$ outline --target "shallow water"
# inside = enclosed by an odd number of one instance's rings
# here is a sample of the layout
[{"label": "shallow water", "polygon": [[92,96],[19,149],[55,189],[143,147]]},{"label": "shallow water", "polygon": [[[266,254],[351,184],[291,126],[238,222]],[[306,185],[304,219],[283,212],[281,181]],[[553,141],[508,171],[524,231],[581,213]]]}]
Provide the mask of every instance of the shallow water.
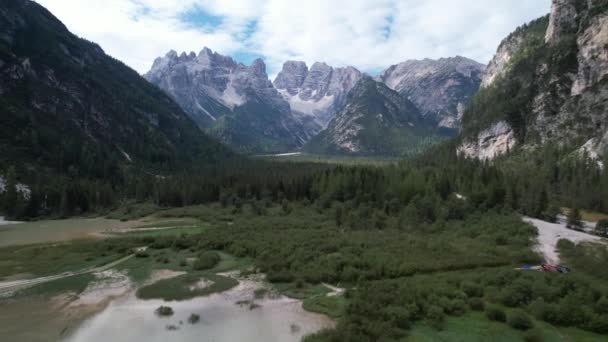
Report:
[{"label": "shallow water", "polygon": [[76,219],[54,220],[47,220],[17,223],[0,220],[0,247],[36,243],[53,242],[95,237],[93,234],[129,226],[135,224],[132,222],[124,222],[102,218],[74,218]]},{"label": "shallow water", "polygon": [[[240,306],[235,303],[240,300],[250,300],[253,295],[253,290],[260,285],[252,281],[242,281],[237,287],[224,293],[178,302],[165,302],[161,300],[139,300],[132,294],[113,301],[104,311],[87,321],[66,341],[71,342],[101,342],[144,341],[148,342],[175,341],[202,341],[225,342],[245,341],[254,342],[297,342],[304,336],[322,329],[333,326],[333,322],[325,316],[304,311],[300,301],[282,297],[256,301],[261,307],[251,310],[248,305]],[[154,310],[162,305],[172,307],[175,313],[171,318],[161,318],[155,315]],[[193,313],[200,315],[200,323],[188,324],[188,317]],[[168,325],[176,326],[178,330],[167,330]]]}]

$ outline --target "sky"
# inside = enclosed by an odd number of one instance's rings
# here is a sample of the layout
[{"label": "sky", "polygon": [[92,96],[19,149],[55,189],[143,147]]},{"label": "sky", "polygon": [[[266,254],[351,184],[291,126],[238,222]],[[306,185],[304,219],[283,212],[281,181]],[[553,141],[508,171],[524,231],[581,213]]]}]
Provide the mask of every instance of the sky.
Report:
[{"label": "sky", "polygon": [[500,41],[517,27],[549,12],[551,0],[293,0],[35,0],[52,12],[74,33],[98,44],[110,55],[121,60],[142,74],[147,72],[156,57],[165,55],[169,50],[198,52],[205,46],[221,54],[231,56],[238,61],[249,64],[256,58],[263,58],[271,77],[278,73],[286,60],[301,60],[310,64],[319,60],[335,67],[350,65],[371,74],[376,74],[389,66],[409,59],[438,58],[460,55],[485,63],[491,59]]}]

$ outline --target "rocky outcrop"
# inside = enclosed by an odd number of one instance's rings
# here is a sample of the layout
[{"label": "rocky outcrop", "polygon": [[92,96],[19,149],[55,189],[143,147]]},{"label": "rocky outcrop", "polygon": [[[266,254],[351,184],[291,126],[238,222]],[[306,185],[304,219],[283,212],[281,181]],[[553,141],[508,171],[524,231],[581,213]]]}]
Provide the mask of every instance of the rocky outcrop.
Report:
[{"label": "rocky outcrop", "polygon": [[488,87],[499,77],[504,75],[513,55],[519,50],[524,38],[522,35],[513,35],[501,42],[496,53],[488,65],[484,73],[481,85],[482,89]]},{"label": "rocky outcrop", "polygon": [[[558,144],[574,151],[587,152],[588,156],[598,159],[606,156],[605,140],[608,129],[608,113],[605,108],[608,101],[608,8],[608,0],[554,0],[551,13],[546,23],[541,19],[519,28],[502,43],[486,72],[483,84],[496,86],[483,88],[483,93],[474,109],[469,107],[465,113],[464,128],[465,143],[460,149],[465,155],[487,160],[507,149],[483,147],[496,145],[502,140],[493,138],[497,123],[504,122],[511,126],[518,146],[537,146],[548,143]],[[502,134],[503,146],[511,146],[504,141],[510,134]]]},{"label": "rocky outcrop", "polygon": [[499,121],[489,128],[481,132],[473,139],[464,142],[458,147],[457,152],[462,155],[468,158],[474,158],[482,160],[491,160],[498,156],[506,153],[513,149],[516,143],[514,132],[510,125],[504,121]]},{"label": "rocky outcrop", "polygon": [[544,40],[548,43],[557,43],[564,35],[577,33],[576,32],[578,28],[579,10],[577,7],[581,7],[582,0],[554,0],[552,3],[549,23]]},{"label": "rocky outcrop", "polygon": [[174,51],[170,51],[166,56],[156,59],[151,70],[143,76],[172,96],[200,127],[229,145],[243,152],[281,152],[297,148],[310,138],[311,132],[307,130],[305,124],[292,115],[290,107],[268,78],[264,62],[260,59],[255,60],[249,67],[204,47],[199,54],[192,53],[179,55]]},{"label": "rocky outcrop", "polygon": [[579,153],[584,155],[593,160],[595,160],[601,163],[602,157],[608,155],[608,132],[602,137],[592,138],[585,143],[579,150]]},{"label": "rocky outcrop", "polygon": [[362,77],[361,72],[352,67],[334,68],[324,63],[314,63],[309,70],[304,62],[288,61],[284,65],[274,81],[274,85],[289,103],[293,112],[297,115],[307,117],[316,123],[319,129],[324,128],[343,104],[348,93]]},{"label": "rocky outcrop", "polygon": [[437,60],[426,59],[422,60],[412,60],[389,67],[377,78],[389,87],[410,99],[420,110],[423,116],[434,121],[439,127],[452,128],[459,128],[464,107],[479,88],[482,74],[485,66],[472,60],[460,56],[452,58],[444,58]]},{"label": "rocky outcrop", "polygon": [[579,53],[578,54],[578,73],[572,87],[572,95],[580,95],[588,88],[594,86],[607,78],[608,74],[608,14],[593,18],[588,28],[578,37],[577,41]]}]

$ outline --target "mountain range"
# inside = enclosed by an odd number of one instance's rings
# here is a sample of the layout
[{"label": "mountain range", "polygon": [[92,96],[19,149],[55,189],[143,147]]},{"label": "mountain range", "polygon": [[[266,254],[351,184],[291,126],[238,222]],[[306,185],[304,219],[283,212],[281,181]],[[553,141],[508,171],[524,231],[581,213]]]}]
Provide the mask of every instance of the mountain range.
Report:
[{"label": "mountain range", "polygon": [[309,65],[300,61],[286,61],[273,82],[269,79],[264,62],[259,58],[248,66],[206,48],[197,54],[170,52],[154,61],[152,68],[143,77],[108,55],[96,44],[76,37],[47,10],[31,1],[7,0],[0,7],[0,108],[4,114],[0,119],[0,159],[27,165],[44,165],[52,169],[79,174],[107,174],[130,164],[159,169],[212,160],[232,154],[221,142],[245,154],[274,153],[301,150],[319,153],[409,155],[448,135],[459,133],[458,152],[468,157],[490,159],[519,147],[533,147],[553,142],[575,146],[578,153],[597,158],[605,155],[608,144],[606,106],[608,95],[606,86],[608,70],[606,0],[553,0],[551,14],[520,27],[506,38],[487,67],[464,57],[412,60],[391,66],[373,78],[353,67],[333,67],[321,62]]},{"label": "mountain range", "polygon": [[[437,60],[409,61],[390,67],[374,80],[354,67],[333,67],[321,62],[314,63],[310,68],[303,61],[286,61],[273,82],[268,79],[263,61],[258,59],[249,67],[205,48],[199,53],[179,54],[173,51],[155,60],[151,70],[143,76],[168,93],[203,130],[239,151],[246,153],[276,153],[301,149],[337,153],[385,153],[401,155],[408,152],[402,141],[434,141],[436,137],[457,132],[464,106],[480,85],[483,65],[463,57],[448,58]],[[401,116],[419,115],[415,121],[425,122],[425,129],[411,136],[412,130],[400,132],[408,136],[397,138],[394,134],[374,136],[384,140],[383,145],[393,147],[379,149],[362,147],[361,141],[346,142],[351,138],[334,136],[357,128],[343,126],[358,120],[345,120],[338,131],[332,123],[338,114],[359,116],[364,113],[353,113],[354,108],[360,107],[356,97],[349,95],[360,82],[377,82],[388,87],[417,109],[413,112],[410,107]],[[319,141],[325,139],[325,143],[341,141],[337,146],[319,149]],[[355,144],[361,148],[345,149],[338,145]],[[389,120],[384,123],[399,132],[399,126],[391,127],[395,122]],[[376,113],[390,118],[396,113],[384,112]],[[363,85],[363,89],[372,89]]]}]

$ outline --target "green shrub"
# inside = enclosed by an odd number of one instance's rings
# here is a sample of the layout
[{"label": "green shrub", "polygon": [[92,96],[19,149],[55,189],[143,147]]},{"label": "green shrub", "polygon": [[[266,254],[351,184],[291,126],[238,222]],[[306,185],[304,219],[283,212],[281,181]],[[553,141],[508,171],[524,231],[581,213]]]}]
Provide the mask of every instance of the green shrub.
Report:
[{"label": "green shrub", "polygon": [[216,266],[219,262],[221,258],[217,252],[211,251],[207,251],[200,254],[198,259],[193,263],[194,270],[207,270],[212,268]]},{"label": "green shrub", "polygon": [[199,322],[200,320],[200,315],[192,313],[189,317],[188,320],[189,323],[191,324],[195,324]]},{"label": "green shrub", "polygon": [[506,315],[504,311],[500,308],[496,306],[487,306],[485,309],[485,313],[487,318],[493,321],[504,322],[506,321]]},{"label": "green shrub", "polygon": [[543,335],[541,331],[537,329],[530,329],[524,333],[524,340],[527,342],[543,342],[544,340]]},{"label": "green shrub", "polygon": [[521,310],[517,309],[510,312],[507,322],[510,326],[516,329],[523,330],[527,330],[533,327],[533,323],[529,315]]},{"label": "green shrub", "polygon": [[483,311],[485,306],[483,300],[480,298],[471,298],[468,300],[468,304],[471,309],[477,311]]},{"label": "green shrub", "polygon": [[473,282],[466,282],[461,285],[461,287],[463,292],[469,297],[482,297],[483,295],[483,289],[480,285],[472,283]]},{"label": "green shrub", "polygon": [[604,237],[608,237],[608,219],[604,219],[600,220],[596,223],[595,232],[596,234]]},{"label": "green shrub", "polygon": [[145,251],[138,251],[135,255],[135,257],[140,258],[148,258],[149,256],[149,254]]},{"label": "green shrub", "polygon": [[172,316],[174,313],[173,309],[171,307],[167,306],[159,306],[155,311],[155,313],[159,316],[163,317],[168,316]]}]

